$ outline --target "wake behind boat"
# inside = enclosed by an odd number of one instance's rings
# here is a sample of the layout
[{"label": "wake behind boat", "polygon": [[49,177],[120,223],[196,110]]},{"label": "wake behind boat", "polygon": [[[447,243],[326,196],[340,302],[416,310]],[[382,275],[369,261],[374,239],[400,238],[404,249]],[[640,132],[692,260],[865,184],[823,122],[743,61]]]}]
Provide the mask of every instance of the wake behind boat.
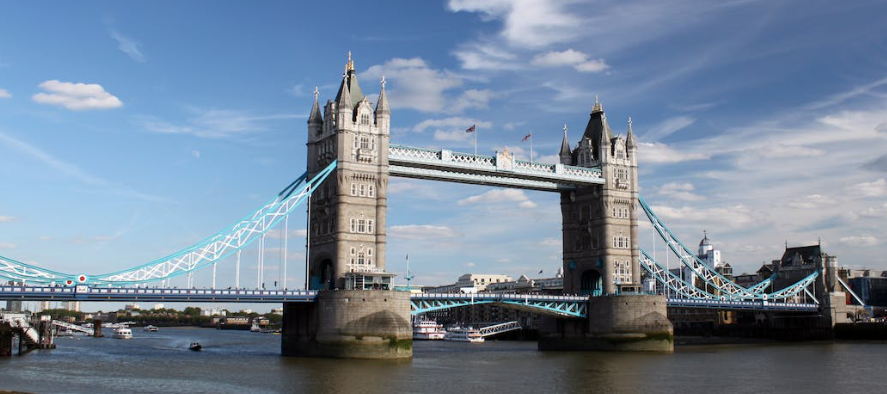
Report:
[{"label": "wake behind boat", "polygon": [[196,351],[200,351],[202,350],[202,346],[200,343],[196,342],[192,342],[189,347],[189,350]]}]

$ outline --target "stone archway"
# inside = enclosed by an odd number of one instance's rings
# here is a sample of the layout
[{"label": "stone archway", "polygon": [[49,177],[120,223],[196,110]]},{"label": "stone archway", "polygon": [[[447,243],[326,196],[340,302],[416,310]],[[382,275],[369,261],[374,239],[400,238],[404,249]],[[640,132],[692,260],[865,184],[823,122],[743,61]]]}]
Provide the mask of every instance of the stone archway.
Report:
[{"label": "stone archway", "polygon": [[583,295],[598,296],[602,295],[603,290],[602,281],[602,276],[598,270],[594,269],[590,269],[583,272],[580,278],[580,294]]}]

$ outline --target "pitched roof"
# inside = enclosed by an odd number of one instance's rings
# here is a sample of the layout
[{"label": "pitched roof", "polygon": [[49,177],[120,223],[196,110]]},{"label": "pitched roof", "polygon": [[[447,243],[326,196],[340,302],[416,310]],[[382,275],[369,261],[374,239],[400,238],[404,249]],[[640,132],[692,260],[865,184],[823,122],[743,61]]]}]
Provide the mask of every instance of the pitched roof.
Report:
[{"label": "pitched roof", "polygon": [[356,74],[353,68],[347,70],[342,82],[340,85],[336,98],[336,102],[339,103],[342,98],[344,89],[343,88],[347,86],[347,94],[350,96],[351,110],[364,98],[364,96],[358,82]]},{"label": "pitched roof", "polygon": [[817,258],[821,258],[821,247],[818,245],[813,245],[811,246],[791,247],[786,249],[780,262],[782,266],[791,266],[796,257],[804,264],[815,264]]}]

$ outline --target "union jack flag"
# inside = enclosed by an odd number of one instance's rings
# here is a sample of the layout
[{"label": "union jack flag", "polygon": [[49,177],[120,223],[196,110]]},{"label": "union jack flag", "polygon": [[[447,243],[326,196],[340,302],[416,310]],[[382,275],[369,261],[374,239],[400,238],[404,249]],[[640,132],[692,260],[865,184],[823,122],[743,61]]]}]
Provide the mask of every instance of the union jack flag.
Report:
[{"label": "union jack flag", "polygon": [[529,133],[523,137],[522,142],[524,142],[531,138],[532,137],[532,133]]},{"label": "union jack flag", "polygon": [[467,129],[466,128],[466,133],[471,133],[475,131],[476,129],[476,125],[472,125],[472,126]]}]

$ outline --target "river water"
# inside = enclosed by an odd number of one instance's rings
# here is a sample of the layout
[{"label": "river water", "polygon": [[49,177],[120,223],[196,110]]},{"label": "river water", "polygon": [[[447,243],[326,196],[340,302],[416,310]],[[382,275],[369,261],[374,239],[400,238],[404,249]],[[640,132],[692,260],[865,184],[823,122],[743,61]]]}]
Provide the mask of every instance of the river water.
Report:
[{"label": "river water", "polygon": [[[24,356],[0,359],[0,389],[42,393],[347,393],[389,392],[408,393],[645,393],[649,392],[688,393],[806,393],[887,392],[887,343],[866,342],[747,345],[679,346],[674,354],[648,354],[536,351],[534,342],[491,341],[481,344],[446,342],[415,342],[413,360],[396,362],[294,358],[279,356],[280,335],[192,328],[163,328],[155,334],[134,329],[134,340],[79,337],[58,339],[56,350],[32,352]],[[186,349],[193,340],[205,346],[200,353]]]}]

